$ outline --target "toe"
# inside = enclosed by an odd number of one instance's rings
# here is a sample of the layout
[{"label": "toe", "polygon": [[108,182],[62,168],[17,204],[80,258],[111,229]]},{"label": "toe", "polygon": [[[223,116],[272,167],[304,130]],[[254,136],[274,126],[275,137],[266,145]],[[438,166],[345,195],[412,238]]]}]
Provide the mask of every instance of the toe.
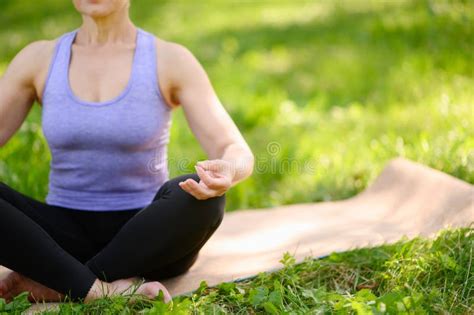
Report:
[{"label": "toe", "polygon": [[154,294],[153,298],[157,296],[161,290],[162,292],[163,290],[164,299],[165,303],[169,303],[167,302],[171,301],[171,296],[170,294],[164,285],[157,281],[152,283],[154,288]]}]

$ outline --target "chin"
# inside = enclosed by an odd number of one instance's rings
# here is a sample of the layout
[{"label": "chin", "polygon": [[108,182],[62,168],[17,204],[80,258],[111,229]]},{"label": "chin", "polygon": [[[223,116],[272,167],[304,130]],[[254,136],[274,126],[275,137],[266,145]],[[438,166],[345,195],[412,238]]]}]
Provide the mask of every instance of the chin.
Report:
[{"label": "chin", "polygon": [[95,18],[98,17],[103,17],[109,15],[115,11],[121,9],[122,7],[128,1],[120,0],[73,0],[73,3],[77,11],[84,15],[87,15]]}]

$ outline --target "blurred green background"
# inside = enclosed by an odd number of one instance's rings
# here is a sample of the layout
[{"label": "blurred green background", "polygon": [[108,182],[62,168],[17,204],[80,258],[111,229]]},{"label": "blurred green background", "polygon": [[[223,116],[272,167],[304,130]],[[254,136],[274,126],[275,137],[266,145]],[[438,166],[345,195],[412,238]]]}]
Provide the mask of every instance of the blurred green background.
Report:
[{"label": "blurred green background", "polygon": [[[349,0],[345,1],[183,1],[133,0],[131,8],[132,21],[138,26],[165,40],[177,42],[189,48],[204,66],[219,97],[246,138],[256,157],[256,167],[253,176],[228,192],[227,210],[347,198],[364,189],[377,175],[388,160],[401,156],[423,163],[474,184],[474,59],[474,36],[473,31],[474,1],[396,1]],[[15,54],[29,42],[42,39],[52,39],[79,26],[82,20],[70,1],[58,0],[27,1],[0,0],[0,74]],[[50,155],[41,131],[40,108],[36,105],[20,130],[0,152],[0,179],[22,192],[44,201],[47,190]],[[175,112],[169,151],[171,176],[194,171],[193,162],[207,158],[187,126],[180,108]]]}]

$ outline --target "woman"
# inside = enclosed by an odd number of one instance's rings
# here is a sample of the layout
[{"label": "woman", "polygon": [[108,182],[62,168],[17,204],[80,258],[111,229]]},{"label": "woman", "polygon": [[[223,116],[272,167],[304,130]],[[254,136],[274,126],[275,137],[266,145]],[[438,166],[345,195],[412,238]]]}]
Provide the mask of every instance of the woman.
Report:
[{"label": "woman", "polygon": [[[42,127],[52,155],[48,194],[44,202],[33,199],[4,184],[0,183],[0,229],[2,236],[1,264],[14,271],[0,283],[0,296],[8,299],[25,290],[31,292],[30,299],[56,301],[68,296],[74,300],[92,301],[103,296],[126,292],[137,279],[151,280],[140,285],[136,292],[154,298],[162,289],[166,301],[170,300],[169,292],[158,280],[181,274],[193,265],[201,248],[221,223],[224,214],[225,192],[252,173],[254,159],[251,150],[219,101],[203,68],[194,56],[183,46],[160,39],[133,24],[129,17],[130,0],[72,0],[83,19],[82,26],[51,41],[37,41],[26,46],[15,56],[0,81],[0,146],[4,145],[20,127],[33,103],[37,101],[42,106]],[[191,129],[207,154],[208,160],[197,163],[195,173],[168,179],[166,151],[172,110],[178,105],[182,106]]]}]

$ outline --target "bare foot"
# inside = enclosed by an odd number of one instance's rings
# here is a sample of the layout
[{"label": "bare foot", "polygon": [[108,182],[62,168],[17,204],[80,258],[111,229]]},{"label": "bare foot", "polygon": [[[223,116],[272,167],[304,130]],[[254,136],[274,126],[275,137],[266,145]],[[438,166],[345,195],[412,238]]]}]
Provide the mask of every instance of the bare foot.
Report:
[{"label": "bare foot", "polygon": [[93,285],[85,299],[85,303],[105,296],[111,296],[125,294],[138,294],[143,295],[153,300],[162,290],[164,294],[164,300],[166,304],[173,299],[170,294],[163,284],[157,281],[151,282],[140,283],[136,284],[139,278],[130,278],[128,279],[123,279],[108,283],[96,280]]},{"label": "bare foot", "polygon": [[111,296],[125,294],[141,294],[153,300],[162,290],[163,292],[165,304],[172,300],[171,294],[167,290],[164,285],[157,281],[147,282],[140,284],[138,278],[130,278],[128,279],[123,279],[108,283],[97,279],[92,286],[92,287],[84,300],[86,303],[100,298],[106,296]]},{"label": "bare foot", "polygon": [[31,279],[16,272],[11,272],[7,277],[0,281],[0,297],[6,299],[4,300],[10,301],[16,296],[21,293],[26,291],[30,292],[29,296],[28,298],[30,302],[57,302],[63,299],[65,297],[56,291],[45,286]]},{"label": "bare foot", "polygon": [[[163,284],[157,281],[151,282],[140,283],[138,278],[131,278],[127,279],[123,279],[108,283],[96,280],[85,299],[85,303],[105,296],[111,296],[123,294],[140,294],[152,299],[158,295],[163,290],[165,303],[168,303],[172,298],[170,294]],[[64,295],[16,272],[11,272],[6,278],[0,281],[0,298],[10,301],[19,294],[26,291],[30,292],[28,299],[32,302],[58,302],[64,300]]]}]

